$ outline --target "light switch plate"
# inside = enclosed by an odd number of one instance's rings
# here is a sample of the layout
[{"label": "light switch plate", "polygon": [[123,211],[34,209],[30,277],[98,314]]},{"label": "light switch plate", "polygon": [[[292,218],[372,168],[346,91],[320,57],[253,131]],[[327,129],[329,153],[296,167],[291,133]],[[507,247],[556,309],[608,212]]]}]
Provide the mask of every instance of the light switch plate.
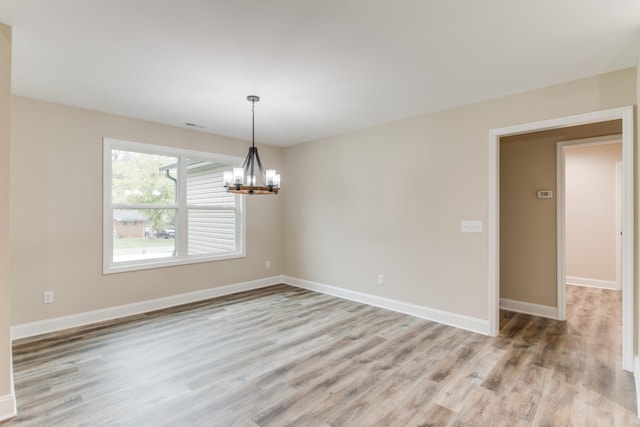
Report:
[{"label": "light switch plate", "polygon": [[466,232],[479,233],[483,232],[483,222],[481,221],[474,221],[464,220],[462,221],[461,222],[461,232]]}]

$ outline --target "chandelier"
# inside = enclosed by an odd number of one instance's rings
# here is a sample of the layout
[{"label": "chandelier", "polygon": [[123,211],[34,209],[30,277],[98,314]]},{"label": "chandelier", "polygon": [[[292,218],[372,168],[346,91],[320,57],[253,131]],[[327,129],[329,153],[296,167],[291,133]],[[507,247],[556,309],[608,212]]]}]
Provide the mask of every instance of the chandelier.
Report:
[{"label": "chandelier", "polygon": [[[280,176],[275,169],[264,170],[255,143],[255,103],[259,101],[259,97],[254,95],[249,95],[246,99],[252,103],[252,144],[242,167],[240,168],[233,168],[233,171],[225,171],[223,175],[224,184],[227,189],[227,192],[241,194],[278,194],[280,187]],[[260,177],[262,185],[258,185],[256,178],[256,172]]]}]

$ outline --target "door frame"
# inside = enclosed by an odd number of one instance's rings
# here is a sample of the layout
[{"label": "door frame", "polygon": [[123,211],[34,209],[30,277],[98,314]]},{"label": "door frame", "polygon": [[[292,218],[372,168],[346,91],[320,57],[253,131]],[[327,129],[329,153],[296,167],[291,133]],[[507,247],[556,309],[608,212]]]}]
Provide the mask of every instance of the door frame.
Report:
[{"label": "door frame", "polygon": [[[570,147],[577,147],[594,146],[621,143],[622,139],[622,134],[614,134],[605,136],[559,141],[556,144],[556,179],[557,203],[556,207],[557,217],[557,315],[559,320],[566,320],[566,203],[566,189],[565,148]],[[617,172],[616,175],[616,229],[621,221],[617,216],[621,212],[617,211],[618,205],[618,201],[623,202],[621,195],[621,190],[617,181]],[[616,246],[616,276],[618,269],[618,255],[619,250]],[[620,237],[616,236],[616,242],[618,242]],[[621,286],[620,290],[623,290],[623,300],[624,298],[624,291]],[[617,283],[618,277],[616,277],[616,287]]]},{"label": "door frame", "polygon": [[499,245],[500,231],[499,225],[500,211],[500,178],[500,138],[520,134],[614,120],[622,120],[623,203],[622,222],[622,283],[623,299],[622,366],[625,371],[633,371],[633,320],[634,236],[634,217],[635,213],[633,192],[634,186],[634,137],[633,106],[616,108],[500,128],[490,129],[489,134],[489,201],[488,224],[488,308],[489,334],[496,337],[499,333],[500,263],[500,249]]},{"label": "door frame", "polygon": [[622,184],[623,180],[622,169],[622,162],[618,161],[616,164],[616,199],[615,203],[616,211],[616,282],[616,289],[622,291],[622,214],[623,210],[622,205],[623,201],[622,194]]}]

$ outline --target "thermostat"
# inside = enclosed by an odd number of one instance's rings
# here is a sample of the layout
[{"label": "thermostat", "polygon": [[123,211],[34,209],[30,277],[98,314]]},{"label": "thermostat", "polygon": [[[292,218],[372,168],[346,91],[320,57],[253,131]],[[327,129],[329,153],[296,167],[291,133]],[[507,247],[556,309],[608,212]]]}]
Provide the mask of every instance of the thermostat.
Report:
[{"label": "thermostat", "polygon": [[540,199],[548,199],[553,198],[553,194],[552,190],[541,190],[537,192],[537,198]]}]

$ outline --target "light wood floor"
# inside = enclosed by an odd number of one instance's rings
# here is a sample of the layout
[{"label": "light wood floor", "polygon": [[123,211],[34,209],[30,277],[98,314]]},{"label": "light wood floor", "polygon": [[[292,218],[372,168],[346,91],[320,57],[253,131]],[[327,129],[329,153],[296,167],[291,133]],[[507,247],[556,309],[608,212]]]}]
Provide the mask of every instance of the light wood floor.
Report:
[{"label": "light wood floor", "polygon": [[568,291],[568,322],[505,312],[501,314],[501,334],[496,339],[404,315],[283,285],[241,294],[18,342],[14,346],[15,382],[20,416],[0,426],[287,426],[407,426],[428,425],[459,426],[629,426],[640,425],[635,415],[635,393],[632,375],[620,369],[620,293],[572,286]]}]

